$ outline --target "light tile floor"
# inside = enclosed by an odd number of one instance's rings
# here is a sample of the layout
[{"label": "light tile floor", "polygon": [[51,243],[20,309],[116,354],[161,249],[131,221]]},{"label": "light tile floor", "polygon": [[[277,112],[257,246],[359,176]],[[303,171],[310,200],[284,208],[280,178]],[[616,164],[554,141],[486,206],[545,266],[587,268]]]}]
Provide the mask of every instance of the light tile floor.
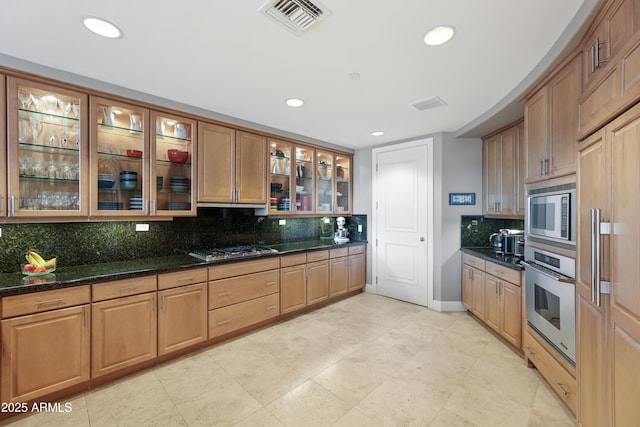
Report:
[{"label": "light tile floor", "polygon": [[68,399],[72,406],[70,413],[41,413],[13,418],[3,424],[21,426],[252,426],[518,426],[575,426],[574,419],[536,371],[525,366],[522,358],[466,313],[442,313],[384,297],[364,293],[335,304],[166,363]]}]

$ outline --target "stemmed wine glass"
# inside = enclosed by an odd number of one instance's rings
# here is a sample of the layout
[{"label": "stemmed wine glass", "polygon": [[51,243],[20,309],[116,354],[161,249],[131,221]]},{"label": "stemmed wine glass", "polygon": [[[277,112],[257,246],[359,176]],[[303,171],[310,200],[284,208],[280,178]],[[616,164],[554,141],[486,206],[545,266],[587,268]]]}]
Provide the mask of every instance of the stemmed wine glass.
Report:
[{"label": "stemmed wine glass", "polygon": [[67,101],[60,99],[57,101],[64,116],[64,117],[68,117],[72,107],[71,101]]},{"label": "stemmed wine glass", "polygon": [[26,92],[22,90],[18,90],[18,98],[21,104],[21,109],[26,110],[31,102],[32,96],[31,92]]}]

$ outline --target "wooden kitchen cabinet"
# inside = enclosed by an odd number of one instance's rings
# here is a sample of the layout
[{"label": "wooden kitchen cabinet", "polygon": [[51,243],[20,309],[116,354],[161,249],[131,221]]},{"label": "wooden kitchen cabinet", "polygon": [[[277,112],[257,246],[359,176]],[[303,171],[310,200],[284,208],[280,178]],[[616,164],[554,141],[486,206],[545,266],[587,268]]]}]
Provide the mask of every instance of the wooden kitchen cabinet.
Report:
[{"label": "wooden kitchen cabinet", "polygon": [[[151,111],[151,146],[150,214],[160,216],[195,216],[197,212],[195,196],[196,192],[197,139],[196,130],[196,120],[156,111]],[[186,159],[177,158],[169,156],[169,150],[176,150],[181,153],[186,153]]]},{"label": "wooden kitchen cabinet", "polygon": [[76,217],[88,215],[89,185],[88,177],[89,165],[87,122],[88,96],[79,92],[15,77],[7,77],[7,109],[6,113],[7,153],[6,163],[8,194],[7,213],[9,217],[23,218],[48,217]]},{"label": "wooden kitchen cabinet", "polygon": [[341,295],[348,292],[348,279],[349,275],[348,264],[348,259],[349,248],[345,247],[341,248],[331,249],[329,257],[329,297]]},{"label": "wooden kitchen cabinet", "polygon": [[364,288],[366,284],[366,245],[350,246],[349,248],[348,267],[348,291],[351,291]]},{"label": "wooden kitchen cabinet", "polygon": [[487,136],[483,138],[483,172],[484,194],[484,216],[492,217],[524,218],[524,182],[522,178],[524,171],[520,168],[521,163],[520,158],[525,156],[524,149],[523,119],[518,122]]},{"label": "wooden kitchen cabinet", "polygon": [[198,166],[199,174],[197,199],[199,203],[258,205],[263,208],[267,203],[267,141],[266,137],[205,122],[198,122]]},{"label": "wooden kitchen cabinet", "polygon": [[[92,379],[131,366],[154,359],[157,355],[157,276],[150,276],[91,285],[93,289],[92,318],[92,350],[91,354],[92,366]],[[131,296],[108,299],[124,293]]]},{"label": "wooden kitchen cabinet", "polygon": [[27,402],[87,381],[90,377],[90,290],[88,285],[79,287],[6,297],[2,298],[3,318],[1,322],[2,338],[2,351],[0,395],[1,402]]},{"label": "wooden kitchen cabinet", "polygon": [[575,56],[571,61],[567,63],[555,73],[551,79],[525,100],[525,131],[526,161],[525,182],[532,183],[575,173],[575,159],[578,116],[576,106],[581,93],[581,64],[579,56]]},{"label": "wooden kitchen cabinet", "polygon": [[485,315],[485,275],[484,271],[485,265],[485,261],[480,258],[467,254],[463,254],[462,288],[463,294],[463,301],[470,312],[480,319],[484,321]]},{"label": "wooden kitchen cabinet", "polygon": [[161,356],[176,351],[193,346],[208,339],[207,319],[208,300],[207,283],[207,268],[201,268],[190,270],[158,275],[158,355]]},{"label": "wooden kitchen cabinet", "polygon": [[583,53],[583,94],[579,103],[579,124],[578,139],[582,140],[628,108],[635,104],[640,97],[640,81],[638,77],[640,66],[640,4],[632,0],[609,0],[602,6],[581,44]]},{"label": "wooden kitchen cabinet", "polygon": [[295,254],[297,255],[280,256],[281,264],[280,277],[281,289],[280,302],[281,314],[283,314],[296,311],[305,307],[307,303],[306,268],[306,254]]},{"label": "wooden kitchen cabinet", "polygon": [[[307,305],[312,305],[327,300],[329,296],[329,262],[325,258],[325,260],[313,262],[307,264]],[[328,251],[322,251],[326,252],[328,258]]]},{"label": "wooden kitchen cabinet", "polygon": [[[0,163],[6,170],[7,162],[6,154],[7,150],[6,143],[6,113],[5,102],[0,102],[0,129],[5,130],[0,133]],[[6,173],[0,173],[0,219],[1,219],[7,216],[7,193],[6,180],[7,176]],[[6,87],[6,76],[0,73],[0,100],[6,99],[5,89]]]},{"label": "wooden kitchen cabinet", "polygon": [[[149,110],[136,105],[99,97],[91,96],[90,101],[90,111],[89,118],[91,125],[90,129],[91,165],[90,184],[91,216],[129,217],[134,216],[149,216],[151,172],[150,167]],[[113,180],[113,184],[108,184],[109,180]],[[157,178],[153,177],[154,186]]]},{"label": "wooden kitchen cabinet", "polygon": [[[579,145],[577,184],[578,210],[577,263],[576,269],[577,317],[577,378],[579,387],[578,406],[578,420],[583,426],[608,425],[640,425],[640,413],[636,390],[640,380],[638,365],[640,358],[640,288],[638,284],[638,269],[640,230],[640,211],[636,198],[629,196],[637,193],[637,184],[640,180],[640,172],[637,161],[640,155],[640,107],[636,105]],[[601,223],[610,223],[612,234],[604,234],[605,228],[595,225],[602,230],[600,258],[592,260],[591,250],[593,245],[591,215],[592,209],[598,209]],[[600,301],[592,299],[593,284],[591,273],[594,260],[599,266],[603,293],[594,292]],[[608,282],[610,287],[610,295],[605,289]]]},{"label": "wooden kitchen cabinet", "polygon": [[280,314],[280,261],[278,257],[267,258],[224,265],[209,267],[209,277],[208,320],[209,338],[215,338],[275,317]]}]

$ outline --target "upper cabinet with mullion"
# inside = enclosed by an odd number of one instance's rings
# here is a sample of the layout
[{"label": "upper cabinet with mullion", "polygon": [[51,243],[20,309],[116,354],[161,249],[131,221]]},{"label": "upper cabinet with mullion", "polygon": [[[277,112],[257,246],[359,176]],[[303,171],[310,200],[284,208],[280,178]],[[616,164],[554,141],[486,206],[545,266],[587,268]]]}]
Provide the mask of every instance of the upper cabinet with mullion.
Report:
[{"label": "upper cabinet with mullion", "polygon": [[150,189],[149,110],[135,105],[98,97],[91,97],[89,121],[91,125],[91,175],[90,179],[91,197],[91,215],[120,217],[125,216],[148,216],[150,212]]},{"label": "upper cabinet with mullion", "polygon": [[151,214],[159,216],[195,216],[197,211],[195,201],[195,183],[197,178],[195,173],[197,162],[196,124],[195,120],[155,111],[151,111],[151,121],[152,125],[151,134],[151,178],[150,182],[151,204]]},{"label": "upper cabinet with mullion", "polygon": [[87,216],[88,212],[88,136],[86,115],[88,100],[86,95],[72,90],[14,77],[7,77],[7,161],[8,195],[7,216],[26,218]]}]

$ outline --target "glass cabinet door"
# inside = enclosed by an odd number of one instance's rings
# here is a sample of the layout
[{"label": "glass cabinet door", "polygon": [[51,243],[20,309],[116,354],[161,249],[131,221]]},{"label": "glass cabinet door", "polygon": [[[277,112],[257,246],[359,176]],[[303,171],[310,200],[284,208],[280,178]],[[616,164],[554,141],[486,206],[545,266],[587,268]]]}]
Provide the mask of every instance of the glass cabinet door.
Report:
[{"label": "glass cabinet door", "polygon": [[194,183],[195,174],[196,154],[194,141],[196,125],[195,121],[158,112],[152,111],[151,116],[152,129],[151,144],[152,152],[151,177],[151,214],[162,216],[188,216],[196,214]]},{"label": "glass cabinet door", "polygon": [[270,180],[270,197],[269,212],[272,214],[288,214],[293,212],[294,207],[296,191],[291,191],[292,161],[293,144],[271,139],[269,140],[270,166],[269,172]]},{"label": "glass cabinet door", "polygon": [[315,152],[313,148],[302,146],[295,146],[295,156],[296,208],[296,212],[303,214],[307,213],[310,214],[314,212],[315,206]]},{"label": "glass cabinet door", "polygon": [[149,122],[149,113],[146,109],[92,96],[90,110],[92,160],[91,179],[91,214],[101,216],[143,216],[149,214],[149,143],[147,127]]},{"label": "glass cabinet door", "polygon": [[10,199],[8,209],[9,216],[22,217],[79,216],[88,214],[88,195],[87,178],[88,164],[86,120],[82,120],[87,106],[87,96],[73,91],[20,79],[8,77],[8,139],[7,143],[8,153],[7,163]]},{"label": "glass cabinet door", "polygon": [[[7,174],[0,172],[0,218],[7,217],[7,189],[6,182]],[[0,165],[6,167],[7,163],[6,152],[7,154],[6,143],[6,132],[0,132]],[[0,129],[6,129],[6,124],[5,120],[6,116],[5,106],[5,102],[0,101]],[[5,76],[0,73],[0,100],[6,99],[5,89],[6,85]]]},{"label": "glass cabinet door", "polygon": [[316,212],[321,213],[333,213],[334,204],[333,203],[334,179],[334,153],[317,150],[316,169],[317,167],[317,205]]},{"label": "glass cabinet door", "polygon": [[335,159],[335,163],[336,167],[335,171],[336,179],[336,185],[335,212],[339,214],[350,214],[352,211],[351,202],[351,157],[336,154]]}]

